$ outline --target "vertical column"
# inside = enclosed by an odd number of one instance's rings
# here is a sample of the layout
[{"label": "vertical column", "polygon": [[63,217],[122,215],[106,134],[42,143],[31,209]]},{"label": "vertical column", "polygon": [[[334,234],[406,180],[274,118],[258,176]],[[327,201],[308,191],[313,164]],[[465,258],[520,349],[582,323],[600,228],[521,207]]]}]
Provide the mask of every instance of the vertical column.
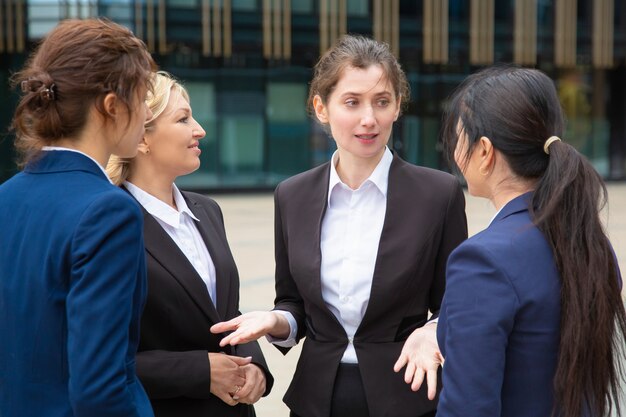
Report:
[{"label": "vertical column", "polygon": [[291,59],[291,0],[264,0],[263,5],[263,56],[267,59]]},{"label": "vertical column", "polygon": [[159,47],[158,49],[160,54],[166,54],[167,50],[166,20],[166,7],[165,0],[159,0],[158,5],[158,25],[159,43]]},{"label": "vertical column", "polygon": [[24,7],[23,0],[17,0],[16,3],[16,52],[24,52],[25,48],[25,32],[24,11]]},{"label": "vertical column", "polygon": [[606,69],[613,67],[613,51],[614,29],[614,7],[613,0],[594,0],[593,5],[592,49],[592,56],[593,66],[598,69]]},{"label": "vertical column", "polygon": [[424,0],[423,17],[423,46],[424,50],[423,54],[424,62],[429,63],[436,63],[443,64],[448,62],[448,23],[449,19],[448,10],[448,0]]},{"label": "vertical column", "polygon": [[470,8],[470,63],[474,65],[487,65],[493,63],[494,37],[494,0],[472,0]]},{"label": "vertical column", "polygon": [[2,4],[0,4],[0,53],[4,53],[5,49],[5,33],[4,10]]},{"label": "vertical column", "polygon": [[514,62],[523,65],[532,65],[536,64],[537,21],[537,5],[536,0],[515,0],[515,17],[514,40]]},{"label": "vertical column", "polygon": [[224,25],[223,23],[224,31],[223,29],[224,39],[224,56],[228,58],[232,56],[232,13],[231,0],[223,0],[223,17]]},{"label": "vertical column", "polygon": [[222,55],[222,40],[221,31],[222,33],[221,25],[220,0],[213,0],[212,28],[213,30],[213,55],[218,57]]},{"label": "vertical column", "polygon": [[146,0],[146,30],[147,46],[150,51],[154,51],[155,46],[154,31],[154,9],[153,0]]},{"label": "vertical column", "polygon": [[206,57],[211,55],[211,36],[210,13],[211,9],[210,0],[202,0],[202,55]]},{"label": "vertical column", "polygon": [[289,60],[291,57],[291,20],[291,0],[283,0],[283,54],[283,58]]},{"label": "vertical column", "polygon": [[280,20],[281,14],[281,0],[273,0],[272,26],[273,42],[273,58],[280,59],[282,55],[281,46],[281,35],[282,33],[280,25],[281,19]]},{"label": "vertical column", "polygon": [[6,51],[10,53],[14,53],[14,32],[13,17],[13,13],[12,0],[8,0],[6,3],[6,20],[7,26],[6,24],[7,36],[6,35],[7,46]]},{"label": "vertical column", "polygon": [[559,67],[572,67],[576,65],[576,32],[577,0],[556,0],[555,9],[555,30],[554,37],[555,65]]},{"label": "vertical column", "polygon": [[389,44],[391,51],[397,56],[399,53],[399,0],[374,0],[373,9],[373,33],[376,40]]},{"label": "vertical column", "polygon": [[143,17],[142,4],[142,0],[135,0],[134,4],[135,24],[135,33],[138,38],[143,38]]},{"label": "vertical column", "polygon": [[335,43],[338,38],[347,32],[347,23],[346,0],[320,0],[320,54],[323,54],[331,45]]}]

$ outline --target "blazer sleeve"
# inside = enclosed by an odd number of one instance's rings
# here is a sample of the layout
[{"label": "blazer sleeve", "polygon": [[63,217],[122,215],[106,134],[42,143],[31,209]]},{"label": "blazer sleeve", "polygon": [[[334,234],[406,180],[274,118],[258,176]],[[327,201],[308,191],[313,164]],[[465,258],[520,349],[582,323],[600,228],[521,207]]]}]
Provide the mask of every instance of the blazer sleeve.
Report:
[{"label": "blazer sleeve", "polygon": [[[287,311],[291,313],[296,321],[298,329],[296,336],[296,341],[298,341],[305,335],[305,314],[303,301],[295,282],[291,274],[289,263],[288,242],[288,234],[283,221],[283,215],[281,205],[281,186],[280,183],[275,192],[275,265],[275,285],[276,297],[274,302],[275,306],[274,309]],[[285,354],[291,349],[274,345],[278,349]]]},{"label": "blazer sleeve", "polygon": [[150,350],[137,353],[137,372],[146,391],[151,399],[162,399],[180,397],[185,397],[199,399],[209,399],[212,395],[210,391],[211,371],[207,350],[184,351],[180,352],[161,350]]},{"label": "blazer sleeve", "polygon": [[72,240],[70,286],[66,300],[67,320],[67,354],[69,370],[69,395],[74,417],[117,416],[138,416],[137,409],[127,381],[126,358],[129,347],[129,328],[134,306],[133,298],[137,282],[138,273],[145,258],[142,236],[142,218],[139,209],[127,195],[114,193],[105,193],[91,204],[80,219]]},{"label": "blazer sleeve", "polygon": [[468,234],[465,210],[465,200],[463,190],[459,182],[455,180],[455,184],[451,192],[445,214],[443,225],[443,231],[436,257],[435,264],[434,279],[429,294],[429,308],[433,314],[432,318],[438,317],[441,304],[446,284],[446,265],[451,252],[467,238]]},{"label": "blazer sleeve", "polygon": [[502,259],[496,259],[482,246],[475,244],[464,244],[451,255],[448,268],[447,285],[444,306],[447,324],[438,328],[439,341],[443,343],[445,358],[443,369],[443,389],[438,406],[437,417],[456,417],[467,416],[478,417],[499,416],[501,412],[501,394],[505,371],[508,337],[513,328],[515,316],[520,304],[515,290],[501,265]]}]

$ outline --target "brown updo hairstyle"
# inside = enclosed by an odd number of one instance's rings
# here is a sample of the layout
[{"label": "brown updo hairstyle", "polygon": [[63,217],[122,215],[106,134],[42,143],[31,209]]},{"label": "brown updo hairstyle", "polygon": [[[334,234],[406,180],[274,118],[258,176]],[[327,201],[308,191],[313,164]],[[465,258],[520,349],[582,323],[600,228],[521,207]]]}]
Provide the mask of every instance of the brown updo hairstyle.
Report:
[{"label": "brown updo hairstyle", "polygon": [[96,18],[81,20],[70,19],[61,22],[48,34],[30,57],[24,68],[12,77],[12,88],[20,88],[23,94],[16,109],[12,125],[16,133],[15,147],[19,155],[18,165],[22,166],[34,158],[43,146],[55,144],[60,138],[75,138],[86,124],[91,105],[109,121],[113,117],[104,110],[104,98],[109,93],[114,93],[131,114],[134,109],[130,108],[140,87],[150,89],[151,75],[156,66],[144,43],[133,35],[130,30],[106,19]]},{"label": "brown updo hairstyle", "polygon": [[325,52],[314,67],[314,74],[310,86],[307,108],[310,114],[315,114],[313,107],[313,99],[318,94],[325,104],[343,75],[345,68],[351,67],[365,70],[374,65],[379,65],[393,89],[396,97],[401,103],[401,110],[408,103],[410,96],[410,88],[403,70],[387,44],[359,35],[343,35],[332,48]]}]

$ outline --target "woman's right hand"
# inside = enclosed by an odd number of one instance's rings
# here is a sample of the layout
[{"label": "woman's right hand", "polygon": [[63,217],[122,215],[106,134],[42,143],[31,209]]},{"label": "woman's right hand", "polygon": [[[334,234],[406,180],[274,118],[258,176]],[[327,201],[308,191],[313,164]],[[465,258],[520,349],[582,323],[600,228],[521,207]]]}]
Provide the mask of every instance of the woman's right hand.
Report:
[{"label": "woman's right hand", "polygon": [[237,392],[245,385],[246,379],[244,366],[250,364],[251,357],[244,358],[240,357],[227,355],[223,353],[217,353],[209,352],[208,355],[211,371],[210,380],[210,392],[219,398],[227,404],[231,406],[237,405],[238,401],[234,400],[231,395]]},{"label": "woman's right hand", "polygon": [[210,332],[217,334],[233,331],[220,341],[220,346],[244,344],[256,340],[265,335],[270,335],[278,339],[286,339],[289,335],[290,331],[289,322],[282,314],[272,311],[266,312],[258,311],[243,314],[228,321],[218,323],[212,326]]}]

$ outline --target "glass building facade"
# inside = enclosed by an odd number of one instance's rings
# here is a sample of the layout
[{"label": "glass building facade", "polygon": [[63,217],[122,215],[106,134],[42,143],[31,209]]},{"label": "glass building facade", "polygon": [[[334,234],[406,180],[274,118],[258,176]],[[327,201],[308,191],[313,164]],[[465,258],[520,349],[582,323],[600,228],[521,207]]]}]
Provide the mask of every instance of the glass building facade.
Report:
[{"label": "glass building facade", "polygon": [[269,189],[285,178],[327,161],[335,148],[332,139],[308,116],[305,106],[313,66],[321,54],[343,33],[360,33],[389,43],[406,71],[411,87],[411,102],[395,127],[390,146],[412,163],[446,170],[438,138],[442,112],[448,96],[465,76],[491,63],[510,62],[543,70],[554,79],[569,122],[565,138],[589,158],[606,179],[626,179],[626,2],[617,0],[205,0],[0,0],[0,181],[16,172],[11,134],[8,129],[18,94],[9,89],[9,76],[24,64],[29,53],[44,35],[62,19],[105,16],[128,27],[146,42],[159,66],[183,80],[190,93],[194,115],[208,133],[202,141],[202,167],[195,173],[178,180],[183,188],[207,190]]}]

